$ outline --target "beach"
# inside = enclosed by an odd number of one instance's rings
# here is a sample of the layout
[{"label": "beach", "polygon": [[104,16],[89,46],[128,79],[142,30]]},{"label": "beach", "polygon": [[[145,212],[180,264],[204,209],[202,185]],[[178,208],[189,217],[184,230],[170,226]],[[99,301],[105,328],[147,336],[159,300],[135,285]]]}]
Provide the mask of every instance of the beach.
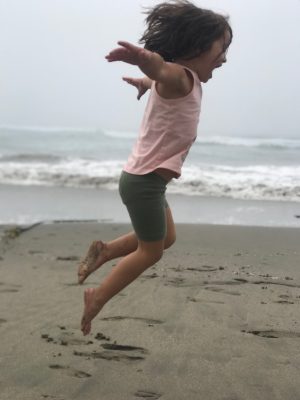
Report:
[{"label": "beach", "polygon": [[[284,8],[272,1],[257,2],[246,8],[237,2],[202,1],[214,11],[197,9],[193,4],[159,4],[154,0],[110,2],[78,2],[1,2],[2,42],[0,141],[0,400],[300,400],[300,158],[298,65],[300,0]],[[154,198],[162,200],[164,185],[166,190],[168,229],[172,231],[172,218],[176,228],[176,243],[164,251],[164,256],[106,304],[92,322],[91,332],[84,337],[81,326],[83,312],[95,290],[119,261],[110,260],[87,278],[83,285],[78,285],[78,266],[95,240],[109,242],[133,230],[126,206],[136,205],[137,223],[144,229],[157,229],[153,220],[145,227],[144,212],[148,213],[148,205],[163,218]],[[145,186],[132,189],[119,183],[123,170],[143,176]],[[155,173],[161,175],[159,191],[151,184]],[[139,37],[148,52],[141,52],[135,45]],[[136,76],[136,72],[146,73],[153,85]],[[140,260],[151,260],[141,244]],[[159,82],[159,94],[152,93]],[[250,26],[250,19],[255,25],[254,33]]]},{"label": "beach", "polygon": [[291,400],[300,398],[299,370],[300,316],[299,308],[300,300],[300,228],[193,224],[177,224],[177,243],[166,251],[164,257],[106,305],[93,322],[91,335],[84,337],[80,330],[80,321],[83,309],[83,292],[86,287],[95,287],[114,265],[115,261],[108,262],[86,280],[83,286],[77,286],[77,265],[92,240],[99,239],[107,241],[128,231],[130,225],[122,223],[76,222],[55,222],[24,226],[3,225],[0,230],[0,314],[1,356],[0,399],[28,400],[45,399],[67,400],[79,399],[100,400],[155,399],[172,400],[193,399],[218,400]]}]

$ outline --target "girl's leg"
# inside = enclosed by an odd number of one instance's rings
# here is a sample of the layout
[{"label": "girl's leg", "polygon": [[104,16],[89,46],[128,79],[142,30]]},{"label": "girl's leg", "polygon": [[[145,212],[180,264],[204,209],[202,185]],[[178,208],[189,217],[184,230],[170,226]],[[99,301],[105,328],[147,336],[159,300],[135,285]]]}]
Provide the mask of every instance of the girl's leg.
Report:
[{"label": "girl's leg", "polygon": [[[113,259],[125,256],[135,251],[138,246],[138,241],[135,233],[131,232],[112,241],[105,243],[101,241],[96,241],[92,243],[85,259],[80,264],[78,270],[78,281],[81,285],[88,276],[106,262]],[[164,249],[168,248],[176,241],[176,232],[171,210],[168,206],[166,209],[167,231],[164,241]]]},{"label": "girl's leg", "polygon": [[[135,232],[130,232],[132,233],[127,234],[105,244],[106,249],[105,254],[106,252],[106,261],[125,256],[136,250],[138,245],[138,241]],[[166,221],[167,225],[166,236],[164,240],[164,249],[169,248],[175,242],[176,238],[176,234],[175,227],[170,207],[166,207]]]},{"label": "girl's leg", "polygon": [[156,263],[161,257],[163,253],[165,243],[164,239],[159,241],[151,242],[138,241],[137,249],[120,260],[115,267],[103,281],[99,287],[87,289],[85,290],[84,299],[85,306],[81,324],[81,329],[84,335],[88,334],[91,329],[91,321],[100,311],[107,301],[108,301],[139,276],[143,272],[148,268]]}]

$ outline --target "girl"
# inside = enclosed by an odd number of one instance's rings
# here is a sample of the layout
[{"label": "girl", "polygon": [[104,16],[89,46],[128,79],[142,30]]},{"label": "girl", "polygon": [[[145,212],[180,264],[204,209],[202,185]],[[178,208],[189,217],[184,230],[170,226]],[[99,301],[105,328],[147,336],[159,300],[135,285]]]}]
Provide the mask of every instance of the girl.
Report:
[{"label": "girl", "polygon": [[137,141],[120,177],[119,190],[123,202],[127,207],[134,231],[107,243],[96,241],[92,243],[84,260],[80,263],[78,273],[79,283],[83,283],[87,276],[111,259],[123,257],[103,281],[99,287],[86,289],[84,295],[84,311],[81,323],[81,330],[85,336],[91,331],[91,321],[100,311],[105,303],[138,277],[145,270],[161,259],[164,250],[171,246],[175,240],[175,229],[170,208],[165,198],[166,185],[174,178],[180,178],[182,165],[191,146],[196,138],[202,93],[201,82],[207,82],[212,76],[213,70],[220,67],[226,60],[226,53],[232,39],[232,31],[227,18],[211,11],[199,8],[187,1],[175,1],[158,4],[150,10],[146,19],[147,29],[139,42],[144,43],[144,49],[123,41],[118,42],[119,47],[111,51],[105,58],[110,62],[121,61],[138,66],[145,75],[144,79],[123,79],[138,88],[138,99],[147,89],[151,90]]}]

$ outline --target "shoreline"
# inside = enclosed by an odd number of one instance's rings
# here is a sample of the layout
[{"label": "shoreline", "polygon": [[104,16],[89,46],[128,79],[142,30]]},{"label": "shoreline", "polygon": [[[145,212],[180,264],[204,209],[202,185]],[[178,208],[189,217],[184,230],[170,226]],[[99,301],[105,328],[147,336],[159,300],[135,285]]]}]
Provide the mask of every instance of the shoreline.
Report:
[{"label": "shoreline", "polygon": [[[37,186],[22,186],[0,185],[1,206],[0,211],[0,225],[10,224],[21,225],[26,225],[39,222],[57,220],[97,220],[118,223],[130,223],[126,208],[122,203],[117,191],[105,189],[86,189]],[[193,195],[189,196],[179,194],[167,193],[167,198],[171,208],[175,223],[188,223],[222,225],[300,227],[300,202],[291,202],[259,200],[242,200],[227,198],[210,198]]]}]

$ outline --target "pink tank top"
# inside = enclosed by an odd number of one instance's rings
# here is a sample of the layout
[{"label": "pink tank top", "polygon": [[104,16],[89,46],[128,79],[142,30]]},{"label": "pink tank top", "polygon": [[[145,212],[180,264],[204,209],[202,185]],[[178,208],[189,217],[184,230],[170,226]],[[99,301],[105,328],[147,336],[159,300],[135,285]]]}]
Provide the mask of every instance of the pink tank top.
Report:
[{"label": "pink tank top", "polygon": [[156,82],[153,81],[149,98],[141,125],[139,135],[131,154],[123,170],[129,173],[140,175],[149,173],[156,169],[161,168],[171,170],[174,174],[176,178],[180,177],[183,163],[191,147],[197,136],[197,129],[199,118],[201,105],[202,91],[201,83],[196,73],[188,69],[193,76],[194,80],[193,88],[189,94],[183,97],[175,99],[165,99],[158,94],[156,88]]}]

